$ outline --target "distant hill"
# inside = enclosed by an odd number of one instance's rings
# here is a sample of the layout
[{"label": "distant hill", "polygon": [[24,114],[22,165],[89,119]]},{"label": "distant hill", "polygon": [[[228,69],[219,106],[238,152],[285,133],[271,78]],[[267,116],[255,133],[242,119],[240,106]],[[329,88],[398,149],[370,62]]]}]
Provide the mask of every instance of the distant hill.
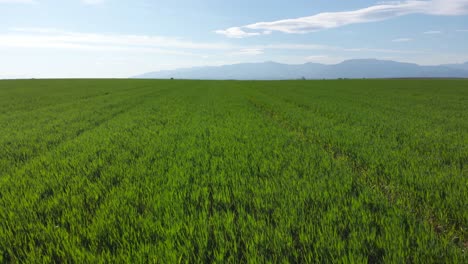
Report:
[{"label": "distant hill", "polygon": [[468,71],[468,62],[461,64],[449,64],[443,65],[441,66],[450,67],[448,68],[463,70]]},{"label": "distant hill", "polygon": [[198,67],[146,73],[132,78],[167,79],[173,78],[178,79],[206,79],[221,80],[225,79],[246,80],[271,80],[298,79],[302,78],[311,79],[363,78],[468,78],[468,63],[436,66],[421,66],[416,64],[374,59],[357,59],[353,60],[348,60],[338,64],[330,65],[311,63],[296,65],[283,64],[274,62],[254,63],[247,63],[219,66]]}]

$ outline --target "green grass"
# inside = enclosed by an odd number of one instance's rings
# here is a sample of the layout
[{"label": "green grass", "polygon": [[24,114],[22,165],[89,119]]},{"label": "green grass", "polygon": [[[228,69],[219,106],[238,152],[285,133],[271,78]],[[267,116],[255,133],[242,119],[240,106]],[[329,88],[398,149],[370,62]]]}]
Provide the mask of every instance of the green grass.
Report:
[{"label": "green grass", "polygon": [[25,80],[21,81],[0,81],[0,262],[46,262],[172,263],[185,262],[252,263],[277,262],[306,263],[467,263],[468,255],[468,80],[372,80],[245,82],[227,81],[83,80]]}]

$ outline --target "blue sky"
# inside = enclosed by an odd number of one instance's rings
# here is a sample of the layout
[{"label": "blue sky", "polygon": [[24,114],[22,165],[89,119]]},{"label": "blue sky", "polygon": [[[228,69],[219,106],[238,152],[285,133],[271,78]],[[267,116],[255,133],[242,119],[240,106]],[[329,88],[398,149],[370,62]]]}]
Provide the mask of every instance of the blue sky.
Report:
[{"label": "blue sky", "polygon": [[209,0],[66,0],[0,0],[0,78],[89,77],[127,77],[150,71],[208,65],[217,65],[250,62],[274,61],[293,64],[311,62],[331,64],[354,58],[377,58],[429,65],[468,62],[468,0],[427,0],[389,1],[297,0],[293,1],[275,0],[241,0],[231,1]]}]

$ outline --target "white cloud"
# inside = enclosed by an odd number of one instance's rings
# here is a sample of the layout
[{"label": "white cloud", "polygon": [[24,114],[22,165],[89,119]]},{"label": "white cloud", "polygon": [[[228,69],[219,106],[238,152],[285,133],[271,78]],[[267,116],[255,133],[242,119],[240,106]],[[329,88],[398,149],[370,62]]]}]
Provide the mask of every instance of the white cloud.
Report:
[{"label": "white cloud", "polygon": [[408,42],[413,40],[410,38],[399,38],[397,39],[393,39],[392,42]]},{"label": "white cloud", "polygon": [[228,29],[214,31],[217,33],[233,38],[241,38],[268,34],[274,31],[300,34],[340,27],[353,24],[362,23],[375,22],[412,14],[420,14],[450,16],[463,15],[468,14],[468,0],[433,0],[429,1],[415,0],[409,0],[407,1],[399,1],[387,2],[361,9],[352,11],[320,13],[312,16],[268,22],[260,22],[248,25],[237,27],[232,27]]},{"label": "white cloud", "polygon": [[458,32],[468,32],[468,29],[457,29],[459,30],[455,30]]},{"label": "white cloud", "polygon": [[442,34],[442,31],[433,30],[431,31],[427,31],[422,34]]},{"label": "white cloud", "polygon": [[261,33],[252,33],[246,32],[240,28],[236,27],[232,27],[225,30],[219,30],[215,31],[215,33],[225,35],[231,38],[245,38],[245,37],[261,35]]}]

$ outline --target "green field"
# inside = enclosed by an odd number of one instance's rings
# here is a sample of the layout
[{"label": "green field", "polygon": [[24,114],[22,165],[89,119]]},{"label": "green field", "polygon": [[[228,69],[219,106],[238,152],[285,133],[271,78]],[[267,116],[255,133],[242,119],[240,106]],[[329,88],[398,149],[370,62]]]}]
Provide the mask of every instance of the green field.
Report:
[{"label": "green field", "polygon": [[468,263],[468,80],[347,80],[325,81],[264,81],[60,80],[0,81],[0,262],[149,263],[243,263],[287,262],[299,263]]}]

